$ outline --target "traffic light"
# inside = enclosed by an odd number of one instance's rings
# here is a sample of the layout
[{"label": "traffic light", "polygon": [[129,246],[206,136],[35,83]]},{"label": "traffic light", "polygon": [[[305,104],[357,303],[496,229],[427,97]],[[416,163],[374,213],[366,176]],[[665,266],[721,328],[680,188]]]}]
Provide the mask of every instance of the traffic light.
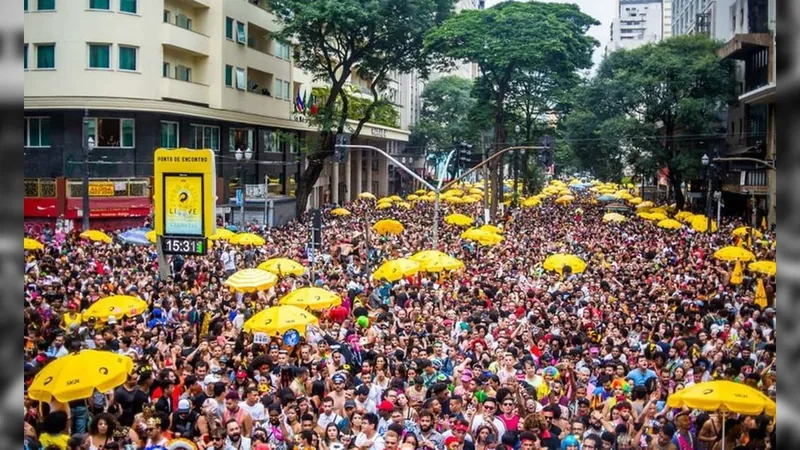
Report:
[{"label": "traffic light", "polygon": [[341,163],[345,162],[347,156],[348,148],[341,146],[350,144],[350,134],[338,134],[335,138],[334,159],[337,163]]},{"label": "traffic light", "polygon": [[538,152],[537,159],[538,163],[543,166],[549,166],[553,164],[553,157],[555,146],[555,141],[553,137],[548,135],[543,135],[540,140],[540,146],[544,148]]}]

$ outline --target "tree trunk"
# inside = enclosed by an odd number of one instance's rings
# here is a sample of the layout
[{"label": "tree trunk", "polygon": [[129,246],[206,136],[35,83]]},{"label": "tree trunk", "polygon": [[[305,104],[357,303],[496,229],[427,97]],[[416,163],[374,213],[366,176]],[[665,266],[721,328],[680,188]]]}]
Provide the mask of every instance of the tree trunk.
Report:
[{"label": "tree trunk", "polygon": [[681,186],[682,178],[679,173],[669,168],[669,176],[668,174],[669,181],[675,195],[676,202],[676,206],[678,210],[683,210],[685,203],[685,198]]},{"label": "tree trunk", "polygon": [[333,144],[335,134],[332,132],[322,132],[323,137],[320,139],[318,151],[307,156],[309,164],[303,172],[297,176],[295,198],[296,196],[296,217],[299,218],[305,213],[309,197],[313,189],[314,185],[323,171],[325,159],[334,154]]},{"label": "tree trunk", "polygon": [[[502,177],[501,175],[503,164],[502,165],[503,156],[500,156],[490,164],[491,176],[490,180],[492,185],[490,189],[492,193],[491,195],[490,214],[493,221],[497,212],[499,199],[503,199],[502,182]],[[506,133],[504,127],[504,112],[502,104],[502,97],[497,100],[499,107],[495,113],[495,119],[494,128],[495,132],[494,141],[494,151],[495,153],[506,147]]]}]

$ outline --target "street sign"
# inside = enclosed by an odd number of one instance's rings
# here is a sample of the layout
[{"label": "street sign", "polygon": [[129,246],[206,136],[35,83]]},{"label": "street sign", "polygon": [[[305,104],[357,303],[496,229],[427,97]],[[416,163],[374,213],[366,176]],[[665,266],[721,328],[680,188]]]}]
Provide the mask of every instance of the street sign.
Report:
[{"label": "street sign", "polygon": [[214,234],[216,230],[215,210],[216,192],[215,153],[209,149],[166,149],[158,148],[154,155],[154,227],[156,234],[162,238],[160,251],[166,254],[183,254],[190,255],[205,254],[207,245],[206,238]]}]

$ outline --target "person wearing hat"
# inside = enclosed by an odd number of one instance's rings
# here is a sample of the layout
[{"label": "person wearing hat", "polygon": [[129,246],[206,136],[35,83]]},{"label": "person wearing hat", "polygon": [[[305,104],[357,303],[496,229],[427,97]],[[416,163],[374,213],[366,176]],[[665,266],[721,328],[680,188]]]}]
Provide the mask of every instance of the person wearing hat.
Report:
[{"label": "person wearing hat", "polygon": [[190,401],[187,399],[183,399],[178,402],[176,410],[172,413],[169,428],[175,438],[181,438],[192,439],[198,431],[197,426],[199,415],[192,410]]}]

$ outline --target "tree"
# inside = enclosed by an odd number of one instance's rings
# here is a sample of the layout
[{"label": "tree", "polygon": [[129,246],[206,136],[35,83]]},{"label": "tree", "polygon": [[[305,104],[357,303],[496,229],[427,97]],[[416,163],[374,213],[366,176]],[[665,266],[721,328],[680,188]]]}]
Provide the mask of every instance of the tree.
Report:
[{"label": "tree", "polygon": [[706,143],[725,134],[720,129],[725,104],[733,100],[733,87],[730,62],[719,59],[716,53],[719,44],[702,35],[684,35],[630,50],[621,50],[613,53],[603,60],[595,77],[580,90],[575,111],[569,119],[569,127],[577,155],[585,167],[598,163],[602,173],[594,172],[600,177],[622,176],[621,170],[626,164],[640,174],[646,171],[652,176],[655,168],[667,168],[677,207],[682,208],[685,202],[681,187],[684,177],[696,174],[701,154],[709,151]]},{"label": "tree", "polygon": [[[477,63],[480,73],[476,89],[479,101],[485,101],[491,109],[494,125],[494,150],[498,151],[507,145],[505,126],[507,101],[512,84],[518,74],[526,72],[539,72],[551,74],[555,79],[591,66],[592,51],[598,42],[585,34],[592,25],[600,25],[595,19],[581,12],[576,5],[549,3],[508,1],[484,10],[466,10],[448,20],[441,26],[429,32],[425,39],[426,50],[432,53],[442,55],[452,60],[464,60]],[[492,199],[491,212],[494,217],[497,209],[497,196],[501,194],[501,184],[499,178],[499,161],[495,160],[490,169],[493,173],[491,180]]]},{"label": "tree", "polygon": [[421,94],[422,104],[419,123],[413,127],[411,142],[421,147],[429,153],[448,151],[452,148],[454,144],[463,141],[473,141],[475,132],[470,127],[468,115],[476,102],[471,96],[473,81],[456,76],[446,76],[429,82]]},{"label": "tree", "polygon": [[[452,15],[454,0],[267,0],[268,7],[276,16],[281,27],[275,38],[296,43],[295,64],[312,75],[315,81],[321,81],[329,86],[328,96],[318,104],[318,110],[310,122],[319,129],[319,137],[305,155],[309,165],[297,178],[296,203],[298,218],[305,210],[309,195],[323,169],[325,159],[334,154],[335,135],[347,132],[357,138],[366,122],[371,122],[375,109],[385,104],[379,93],[386,88],[391,73],[407,73],[417,70],[424,74],[431,65],[430,57],[422,51],[425,33]],[[373,101],[363,109],[356,120],[350,112],[351,100],[345,87],[353,72],[368,81]],[[355,127],[348,127],[348,119],[357,121]]]}]

